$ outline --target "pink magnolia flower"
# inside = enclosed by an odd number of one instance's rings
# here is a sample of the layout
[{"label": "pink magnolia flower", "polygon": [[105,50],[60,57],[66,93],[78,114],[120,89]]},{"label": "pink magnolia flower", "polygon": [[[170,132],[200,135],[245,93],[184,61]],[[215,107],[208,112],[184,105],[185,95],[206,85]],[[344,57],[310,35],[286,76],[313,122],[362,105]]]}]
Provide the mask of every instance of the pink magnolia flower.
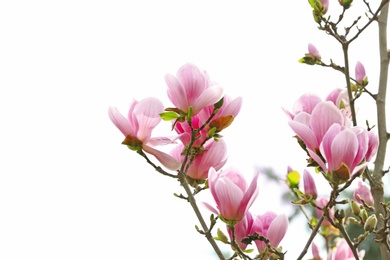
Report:
[{"label": "pink magnolia flower", "polygon": [[242,220],[248,210],[253,203],[258,194],[257,180],[260,173],[256,173],[248,188],[245,178],[237,169],[230,167],[224,170],[221,170],[217,173],[214,168],[210,168],[208,178],[208,182],[211,193],[217,205],[217,209],[206,203],[204,204],[208,209],[222,217],[226,221],[238,221]]},{"label": "pink magnolia flower", "polygon": [[320,151],[325,161],[312,150],[308,150],[311,157],[316,161],[323,171],[331,174],[335,174],[342,181],[348,180],[350,176],[365,168],[367,163],[360,164],[365,158],[368,148],[368,135],[366,129],[359,127],[347,128],[339,124],[333,124],[329,129],[324,136],[320,147]]},{"label": "pink magnolia flower", "polygon": [[322,140],[325,134],[331,126],[335,123],[342,125],[346,124],[346,119],[342,112],[330,101],[321,101],[314,107],[311,114],[309,114],[306,112],[301,112],[294,117],[293,120],[288,121],[290,126],[300,139],[304,142],[308,149],[313,151],[317,151]]},{"label": "pink magnolia flower", "polygon": [[367,205],[373,206],[374,204],[374,200],[372,194],[371,194],[369,186],[361,181],[358,182],[358,186],[354,191],[353,196],[356,201],[361,204],[362,204],[361,198],[362,199],[363,199]]},{"label": "pink magnolia flower", "polygon": [[[160,113],[165,110],[160,100],[151,97],[142,100],[139,102],[135,100],[131,103],[127,118],[122,115],[116,108],[112,107],[109,108],[108,113],[111,120],[114,124],[125,136],[127,138],[131,139],[131,141],[136,146],[140,146],[146,152],[153,155],[167,168],[173,170],[177,170],[181,163],[171,156],[152,147],[152,146],[162,144],[172,143],[172,140],[166,137],[162,137],[152,138],[151,135],[153,130],[161,120]],[[134,149],[138,149],[131,144],[125,143]]]},{"label": "pink magnolia flower", "polygon": [[[340,238],[337,242],[336,246],[330,252],[329,256],[329,260],[354,260],[355,258],[351,249],[344,238]],[[359,259],[363,260],[363,258],[365,254],[365,250],[362,250],[358,252]]]},{"label": "pink magnolia flower", "polygon": [[[234,231],[235,239],[236,242],[242,250],[245,250],[247,246],[248,245],[244,243],[243,244],[242,239],[251,235],[250,231],[251,231],[253,220],[252,214],[248,211],[247,212],[242,220],[237,223],[234,227]],[[227,226],[228,233],[230,237],[231,240],[232,238],[232,232],[231,227]]]},{"label": "pink magnolia flower", "polygon": [[[222,168],[225,164],[227,160],[227,148],[224,140],[222,138],[217,142],[212,139],[204,144],[204,151],[196,156],[192,163],[187,170],[186,174],[193,179],[207,179],[209,170],[212,167],[217,171]],[[183,162],[185,155],[181,154],[185,146],[183,145],[178,145],[170,154],[179,161]]]},{"label": "pink magnolia flower", "polygon": [[361,62],[358,61],[356,64],[355,69],[355,79],[357,83],[362,84],[362,83],[366,76],[366,72],[364,66]]},{"label": "pink magnolia flower", "polygon": [[313,178],[309,172],[305,169],[304,172],[303,176],[304,190],[305,194],[311,195],[313,199],[316,199],[318,195],[316,185]]},{"label": "pink magnolia flower", "polygon": [[223,90],[220,86],[212,85],[209,78],[208,74],[192,64],[185,64],[177,71],[176,77],[170,74],[166,75],[165,79],[168,86],[167,92],[170,100],[176,107],[186,113],[187,113],[190,106],[193,110],[193,115],[195,115],[203,108],[216,103],[223,97]]},{"label": "pink magnolia flower", "polygon": [[319,52],[315,46],[313,44],[309,43],[308,46],[309,55],[310,54],[312,55],[319,60],[321,59],[321,56]]},{"label": "pink magnolia flower", "polygon": [[[284,214],[278,215],[271,211],[269,211],[264,214],[255,216],[254,219],[251,231],[249,232],[252,234],[257,233],[262,236],[268,239],[272,247],[277,248],[285,235],[287,231],[288,227],[288,217]],[[266,244],[259,240],[254,240],[259,253],[262,253],[266,248]]]}]

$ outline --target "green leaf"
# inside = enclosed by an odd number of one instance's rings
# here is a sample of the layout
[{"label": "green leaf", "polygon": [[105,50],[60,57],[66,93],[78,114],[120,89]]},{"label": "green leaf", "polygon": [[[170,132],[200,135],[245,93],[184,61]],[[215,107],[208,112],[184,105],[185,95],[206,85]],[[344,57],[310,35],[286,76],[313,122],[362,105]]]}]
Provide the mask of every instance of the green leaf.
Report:
[{"label": "green leaf", "polygon": [[162,120],[167,121],[171,121],[171,120],[179,118],[179,116],[176,112],[170,111],[166,112],[164,112],[160,113],[160,115],[162,119]]}]

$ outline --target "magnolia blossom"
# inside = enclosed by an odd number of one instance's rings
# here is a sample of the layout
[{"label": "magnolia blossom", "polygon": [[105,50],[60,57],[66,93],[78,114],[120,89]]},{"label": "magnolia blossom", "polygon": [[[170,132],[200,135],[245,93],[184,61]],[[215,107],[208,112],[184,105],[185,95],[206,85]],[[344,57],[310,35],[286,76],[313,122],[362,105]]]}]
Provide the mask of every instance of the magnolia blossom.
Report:
[{"label": "magnolia blossom", "polygon": [[366,167],[367,163],[360,164],[365,158],[368,148],[368,144],[369,140],[367,132],[364,128],[359,127],[347,128],[339,124],[333,124],[326,133],[323,138],[320,148],[321,154],[325,161],[313,151],[309,149],[308,151],[311,157],[316,161],[323,171],[332,174],[336,174],[339,179],[344,181],[350,178],[350,176]]},{"label": "magnolia blossom", "polygon": [[177,71],[176,77],[170,74],[166,75],[165,79],[168,86],[167,93],[170,100],[176,107],[186,113],[188,112],[189,107],[192,107],[192,114],[195,115],[203,108],[216,103],[223,97],[223,89],[219,86],[211,84],[208,74],[192,64],[185,64]]},{"label": "magnolia blossom", "polygon": [[373,206],[374,204],[374,200],[372,194],[371,194],[369,186],[364,183],[361,181],[358,182],[358,186],[354,191],[353,196],[354,198],[357,202],[362,204],[362,199],[368,205]]},{"label": "magnolia blossom", "polygon": [[[222,138],[217,142],[212,139],[207,141],[202,152],[196,155],[193,161],[186,172],[187,175],[193,179],[207,179],[210,167],[212,167],[218,171],[226,163],[227,159],[227,148],[225,143]],[[185,155],[181,153],[184,149],[184,145],[178,145],[171,153],[172,156],[181,162],[183,162]]]},{"label": "magnolia blossom", "polygon": [[208,209],[222,217],[226,221],[241,221],[245,215],[257,196],[258,192],[257,181],[259,173],[256,173],[248,188],[245,178],[237,169],[230,167],[224,170],[220,170],[218,174],[214,168],[210,168],[209,172],[208,181],[210,191],[217,205],[217,209],[207,203],[203,203]]},{"label": "magnolia blossom", "polygon": [[[340,238],[334,248],[330,251],[328,260],[355,260],[354,254],[348,244],[344,238]],[[358,255],[359,259],[363,260],[363,258],[365,254],[365,250],[362,250],[358,252]]]},{"label": "magnolia blossom", "polygon": [[366,77],[366,72],[364,66],[361,62],[358,61],[356,64],[355,69],[355,79],[357,83],[362,84],[363,81]]},{"label": "magnolia blossom", "polygon": [[[124,144],[126,144],[133,148],[136,146],[140,146],[146,152],[153,155],[167,168],[172,170],[176,170],[180,167],[180,162],[171,156],[152,147],[152,146],[170,143],[173,141],[166,137],[158,137],[152,138],[151,135],[153,130],[161,120],[160,113],[165,110],[160,100],[151,97],[142,100],[139,102],[135,100],[131,103],[127,118],[122,115],[116,108],[110,107],[108,112],[111,120],[114,124],[126,137]],[[127,138],[131,141],[126,142]]]},{"label": "magnolia blossom", "polygon": [[[268,239],[272,247],[277,248],[279,244],[285,235],[287,231],[288,227],[288,217],[284,214],[278,215],[272,211],[268,211],[262,215],[258,215],[254,217],[253,224],[250,233],[252,234],[256,232],[260,235]],[[254,240],[259,253],[262,253],[266,248],[266,244],[259,240]]]},{"label": "magnolia blossom", "polygon": [[330,101],[321,101],[314,107],[311,114],[305,112],[301,112],[296,115],[293,119],[288,122],[290,126],[300,139],[304,142],[308,149],[313,151],[317,151],[322,141],[323,137],[330,127],[331,126],[336,123],[341,125],[345,125],[346,121],[345,115]]},{"label": "magnolia blossom", "polygon": [[[253,218],[252,214],[248,211],[247,212],[242,220],[237,223],[234,227],[234,231],[235,239],[236,242],[242,250],[246,250],[247,244],[243,243],[242,240],[243,238],[247,237],[252,234],[250,233],[253,223]],[[231,228],[227,225],[227,230],[231,240],[232,238],[232,232]]]}]

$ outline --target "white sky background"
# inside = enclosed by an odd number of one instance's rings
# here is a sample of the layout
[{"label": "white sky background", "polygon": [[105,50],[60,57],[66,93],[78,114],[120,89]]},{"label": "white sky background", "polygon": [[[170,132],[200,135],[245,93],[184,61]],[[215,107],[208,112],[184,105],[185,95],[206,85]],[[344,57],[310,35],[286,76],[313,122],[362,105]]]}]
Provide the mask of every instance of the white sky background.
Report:
[{"label": "white sky background", "polygon": [[[165,73],[174,73],[185,63],[191,62],[206,70],[212,79],[224,87],[227,94],[233,97],[243,96],[243,109],[230,128],[223,132],[228,146],[229,159],[226,166],[236,166],[250,179],[258,167],[272,167],[280,176],[284,175],[288,165],[302,172],[305,166],[305,155],[295,142],[281,107],[291,108],[294,101],[304,92],[315,92],[324,98],[333,88],[345,86],[342,74],[333,71],[299,64],[297,60],[307,52],[307,44],[311,42],[316,45],[326,62],[331,58],[342,65],[339,46],[323,33],[316,31],[308,1],[82,1],[3,1],[0,5],[0,108],[1,117],[0,154],[0,259],[95,259],[134,259],[134,253],[141,259],[216,259],[208,242],[193,229],[197,222],[187,203],[171,196],[182,191],[175,180],[159,175],[139,156],[122,145],[123,136],[108,119],[107,108],[114,105],[126,114],[130,100],[154,96],[160,98],[167,107],[171,105],[166,96]],[[361,38],[362,42],[351,45],[351,65],[359,60],[365,64],[373,93],[376,88],[378,54],[374,24],[371,30]],[[260,194],[250,212],[260,214],[270,209],[278,213],[290,212],[289,204],[280,202],[281,187],[267,183],[266,177],[260,177]],[[307,236],[303,231],[306,227],[303,221],[290,226],[290,231],[281,245],[288,251],[287,259],[296,259]],[[373,104],[368,98],[362,103],[358,103],[361,122],[375,115],[364,110],[362,105]],[[156,133],[171,134],[168,122],[165,129],[160,127]],[[325,185],[319,177],[319,186]],[[210,212],[204,211],[207,220]]]}]

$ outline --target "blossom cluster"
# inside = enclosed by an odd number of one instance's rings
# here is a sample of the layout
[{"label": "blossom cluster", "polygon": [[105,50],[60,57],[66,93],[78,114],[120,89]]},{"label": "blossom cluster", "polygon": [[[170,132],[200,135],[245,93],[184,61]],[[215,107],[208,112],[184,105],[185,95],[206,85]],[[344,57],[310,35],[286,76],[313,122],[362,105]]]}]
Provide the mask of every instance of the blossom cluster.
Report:
[{"label": "blossom cluster", "polygon": [[319,171],[333,184],[338,185],[350,179],[353,175],[361,172],[376,153],[379,142],[377,135],[372,131],[360,126],[353,126],[352,122],[350,118],[351,114],[349,110],[349,100],[346,90],[339,89],[335,89],[323,100],[315,94],[306,94],[301,96],[295,103],[292,112],[285,110],[289,118],[289,125],[295,133],[298,141],[303,148],[307,153],[309,157],[308,161],[310,166],[316,166]]},{"label": "blossom cluster", "polygon": [[[220,132],[230,125],[239,113],[242,103],[242,97],[233,99],[224,93],[223,88],[211,81],[208,74],[192,64],[184,64],[175,75],[169,74],[164,77],[167,85],[167,94],[174,107],[164,107],[159,99],[152,97],[146,98],[140,101],[135,100],[131,102],[129,111],[126,118],[116,108],[110,107],[108,112],[111,120],[125,137],[123,144],[147,158],[147,154],[154,156],[166,169],[177,172],[177,176],[184,173],[187,182],[196,189],[201,185],[210,191],[215,203],[202,203],[206,208],[217,215],[226,225],[231,241],[229,242],[234,250],[242,250],[246,248],[248,243],[243,242],[244,238],[254,235],[268,239],[268,244],[260,239],[252,239],[255,243],[259,253],[269,254],[269,250],[276,250],[288,229],[288,220],[286,215],[268,211],[263,214],[252,215],[249,210],[258,195],[258,171],[248,186],[245,176],[237,169],[233,167],[223,168],[227,160],[227,146]],[[174,137],[163,136],[153,137],[152,132],[162,120],[172,122],[172,128],[178,134]],[[174,145],[170,152],[166,153],[158,149],[158,145]]]}]

